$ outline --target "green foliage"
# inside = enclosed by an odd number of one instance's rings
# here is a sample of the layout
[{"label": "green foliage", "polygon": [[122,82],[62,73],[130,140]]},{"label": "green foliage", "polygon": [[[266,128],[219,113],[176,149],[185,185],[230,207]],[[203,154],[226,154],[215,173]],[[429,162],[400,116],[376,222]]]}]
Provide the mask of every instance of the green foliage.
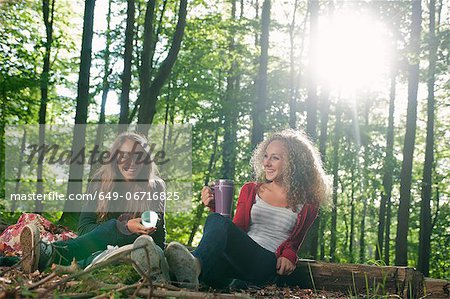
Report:
[{"label": "green foliage", "polygon": [[132,265],[126,264],[116,264],[111,266],[103,267],[100,269],[96,270],[91,273],[95,280],[110,284],[118,284],[120,283],[129,285],[138,282],[142,277],[133,269]]},{"label": "green foliage", "polygon": [[[37,113],[40,96],[39,88],[40,84],[40,73],[42,69],[44,48],[45,28],[42,19],[40,1],[5,1],[0,7],[2,25],[0,29],[0,45],[2,54],[0,58],[0,72],[1,100],[5,102],[5,108],[2,112],[2,122],[11,124],[16,123],[37,123]],[[73,30],[68,20],[74,17],[74,13],[70,9],[74,2],[56,2],[55,15],[53,50],[51,60],[51,74],[50,85],[70,86],[67,76],[76,70],[76,65],[74,59],[75,44]],[[50,98],[58,99],[59,95],[53,90]]]}]

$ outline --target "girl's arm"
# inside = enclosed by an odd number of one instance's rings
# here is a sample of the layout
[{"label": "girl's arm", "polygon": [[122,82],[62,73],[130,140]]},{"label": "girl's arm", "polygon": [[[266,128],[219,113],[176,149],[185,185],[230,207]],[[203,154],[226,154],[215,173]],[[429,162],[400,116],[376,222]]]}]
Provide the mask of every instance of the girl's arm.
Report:
[{"label": "girl's arm", "polygon": [[295,265],[297,262],[297,253],[309,229],[314,222],[318,214],[318,207],[311,204],[307,204],[300,213],[298,222],[297,226],[294,230],[293,234],[285,241],[281,244],[277,250],[276,254],[277,258],[281,256],[286,258],[291,261]]},{"label": "girl's arm", "polygon": [[92,211],[92,209],[90,209],[86,206],[84,206],[79,218],[78,229],[78,234],[81,235],[88,233],[93,230],[101,224],[97,222],[97,213],[95,212],[86,212],[88,211]]},{"label": "girl's arm", "polygon": [[255,187],[254,183],[246,183],[241,189],[239,195],[235,213],[233,220],[233,223],[244,231],[248,231],[249,219],[248,219],[249,207],[246,205],[249,205],[249,201],[253,200],[252,195],[254,198]]}]

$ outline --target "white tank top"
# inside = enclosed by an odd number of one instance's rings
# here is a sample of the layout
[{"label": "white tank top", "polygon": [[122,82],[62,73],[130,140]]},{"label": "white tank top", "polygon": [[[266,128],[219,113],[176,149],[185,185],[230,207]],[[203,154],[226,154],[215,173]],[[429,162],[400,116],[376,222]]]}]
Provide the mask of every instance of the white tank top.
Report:
[{"label": "white tank top", "polygon": [[297,219],[297,213],[293,212],[291,208],[286,208],[273,206],[267,203],[256,194],[256,201],[253,205],[251,211],[251,216],[248,234],[254,241],[264,248],[272,252],[276,252],[277,248],[290,236],[295,226]]}]

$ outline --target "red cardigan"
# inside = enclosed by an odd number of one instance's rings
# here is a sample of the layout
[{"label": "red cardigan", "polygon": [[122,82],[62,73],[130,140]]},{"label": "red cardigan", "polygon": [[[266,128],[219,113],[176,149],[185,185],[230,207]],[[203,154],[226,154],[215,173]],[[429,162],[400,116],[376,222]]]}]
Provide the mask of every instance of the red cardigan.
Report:
[{"label": "red cardigan", "polygon": [[[295,265],[297,262],[297,253],[305,237],[308,230],[318,215],[318,207],[315,205],[306,203],[298,214],[296,224],[289,238],[280,245],[276,251],[276,256],[277,258],[281,256],[287,258]],[[261,184],[259,183],[252,182],[244,184],[240,192],[236,209],[235,215],[233,219],[233,223],[242,229],[247,232],[249,227],[251,214],[251,209],[255,201],[257,190]]]}]

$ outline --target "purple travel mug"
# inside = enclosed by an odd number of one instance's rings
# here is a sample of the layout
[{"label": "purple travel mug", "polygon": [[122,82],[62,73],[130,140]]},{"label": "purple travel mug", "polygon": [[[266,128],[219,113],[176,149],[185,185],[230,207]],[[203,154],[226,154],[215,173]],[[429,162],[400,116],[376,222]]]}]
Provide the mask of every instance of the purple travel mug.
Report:
[{"label": "purple travel mug", "polygon": [[215,212],[227,217],[231,217],[231,213],[233,204],[234,184],[235,183],[231,180],[224,179],[220,179],[215,181],[214,189],[215,207]]}]

